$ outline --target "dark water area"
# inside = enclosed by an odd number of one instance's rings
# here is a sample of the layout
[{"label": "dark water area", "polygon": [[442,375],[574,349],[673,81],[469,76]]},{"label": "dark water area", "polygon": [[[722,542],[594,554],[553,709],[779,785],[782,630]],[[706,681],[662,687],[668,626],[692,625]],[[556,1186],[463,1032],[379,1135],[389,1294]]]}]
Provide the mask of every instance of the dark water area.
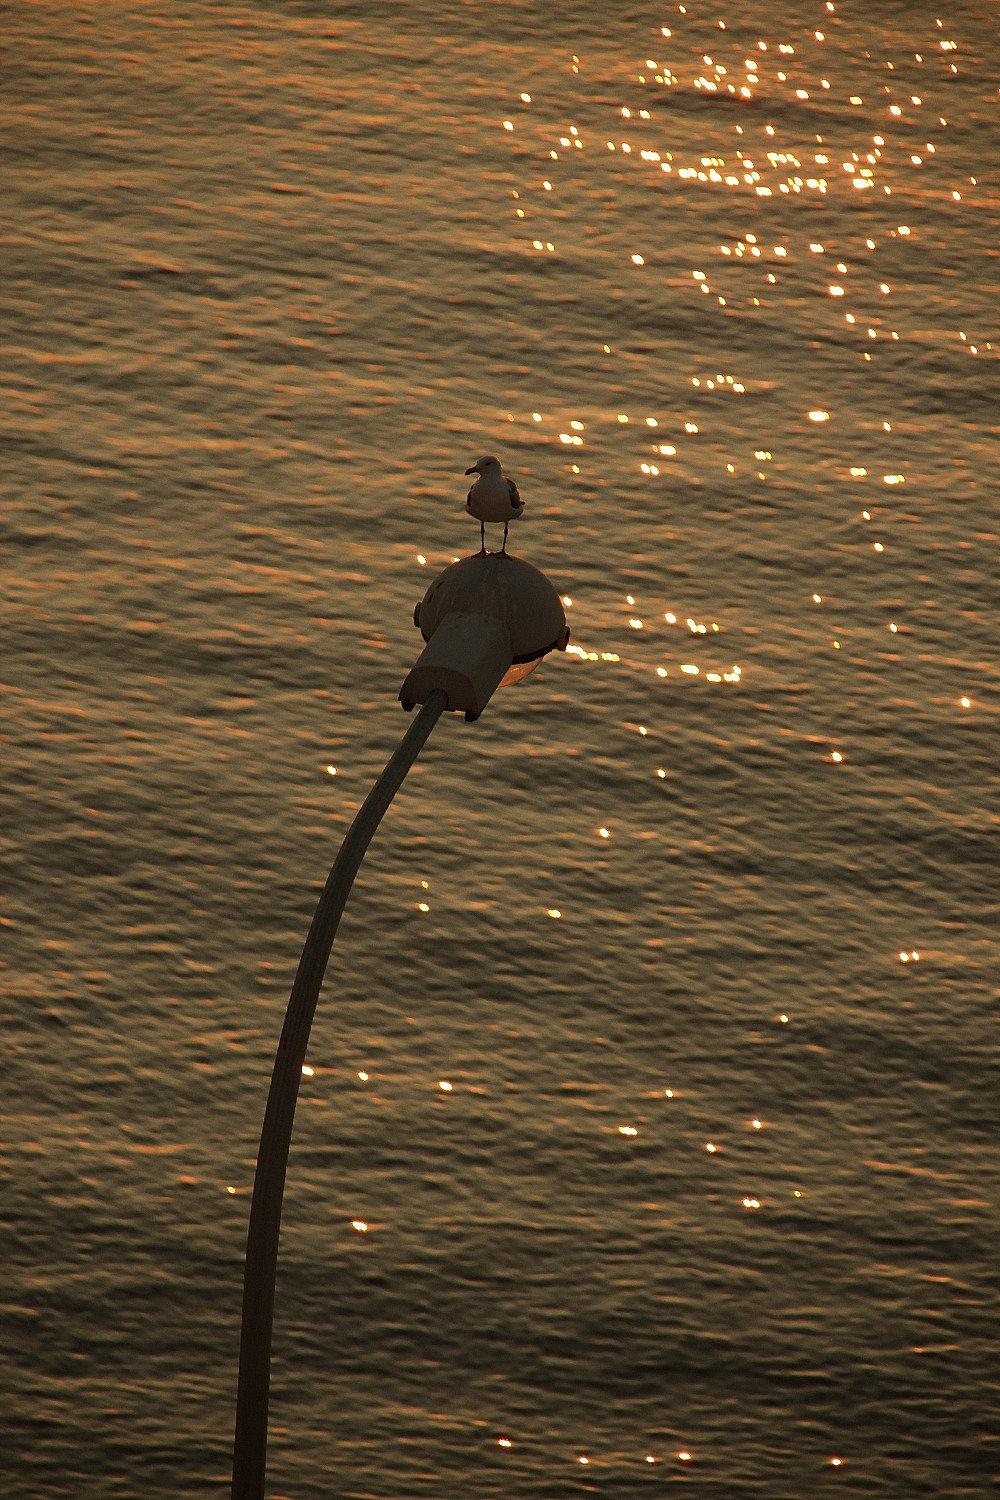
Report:
[{"label": "dark water area", "polygon": [[470,724],[445,716],[387,816],[351,897],[317,1014],[290,1162],[279,1274],[268,1495],[294,1500],[646,1495],[681,1485],[697,1497],[978,1496],[997,1493],[997,587],[998,42],[996,4],[484,4],[44,4],[7,6],[2,124],[7,168],[2,384],[3,736],[4,1235],[1,1495],[17,1500],[219,1495],[228,1485],[244,1238],[258,1131],[287,994],[317,894],[351,818],[408,724],[395,697],[420,644],[411,612],[436,571],[478,545],[463,473],[480,453],[497,452],[527,501],[510,548],[545,570],[566,598],[573,645]]}]

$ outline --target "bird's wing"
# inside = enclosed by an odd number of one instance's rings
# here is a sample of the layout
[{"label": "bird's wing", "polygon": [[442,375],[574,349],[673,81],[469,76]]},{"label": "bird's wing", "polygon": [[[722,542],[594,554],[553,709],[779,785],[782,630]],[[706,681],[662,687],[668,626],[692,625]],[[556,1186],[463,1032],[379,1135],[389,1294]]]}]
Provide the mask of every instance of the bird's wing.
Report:
[{"label": "bird's wing", "polygon": [[522,503],[519,494],[516,484],[512,479],[507,478],[507,482],[511,503],[515,507]]},{"label": "bird's wing", "polygon": [[473,495],[473,491],[476,485],[473,485],[470,489],[467,496],[467,506],[471,503]]}]

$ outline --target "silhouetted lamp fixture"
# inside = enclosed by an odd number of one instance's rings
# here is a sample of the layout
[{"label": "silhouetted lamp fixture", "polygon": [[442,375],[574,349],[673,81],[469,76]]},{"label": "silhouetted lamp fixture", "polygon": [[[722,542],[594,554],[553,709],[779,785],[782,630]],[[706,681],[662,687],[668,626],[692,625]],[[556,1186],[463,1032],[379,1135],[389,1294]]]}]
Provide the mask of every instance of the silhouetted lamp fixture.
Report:
[{"label": "silhouetted lamp fixture", "polygon": [[232,1492],[233,1500],[264,1500],[272,1320],[282,1197],[296,1101],[313,1017],[331,948],[354,879],[378,825],[438,719],[445,711],[462,712],[469,722],[477,719],[498,687],[523,681],[551,650],[567,648],[569,633],[560,597],[539,569],[510,554],[482,552],[450,565],[431,584],[413,616],[427,644],[400,688],[400,701],[406,711],[422,706],[349,829],[317,906],[297,970],[276,1055],[259,1146],[247,1237]]},{"label": "silhouetted lamp fixture", "polygon": [[515,683],[527,677],[553,649],[565,650],[570,635],[559,595],[543,573],[528,562],[505,553],[481,553],[452,564],[433,581],[413,615],[427,645],[403,684],[399,698],[407,711],[438,688],[448,693],[448,708],[464,712],[468,721],[476,720],[497,687]]}]

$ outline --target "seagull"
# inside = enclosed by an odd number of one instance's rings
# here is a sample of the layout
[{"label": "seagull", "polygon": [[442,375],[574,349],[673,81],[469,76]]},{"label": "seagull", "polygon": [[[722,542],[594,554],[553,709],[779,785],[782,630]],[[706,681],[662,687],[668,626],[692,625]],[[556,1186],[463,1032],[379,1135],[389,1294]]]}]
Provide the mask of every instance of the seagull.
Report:
[{"label": "seagull", "polygon": [[505,554],[509,522],[521,516],[524,509],[524,503],[513,480],[503,475],[500,462],[495,456],[483,456],[470,468],[465,471],[467,475],[475,473],[480,476],[470,488],[467,499],[467,511],[481,522],[481,552],[486,553],[484,522],[504,522],[504,537],[501,552]]}]

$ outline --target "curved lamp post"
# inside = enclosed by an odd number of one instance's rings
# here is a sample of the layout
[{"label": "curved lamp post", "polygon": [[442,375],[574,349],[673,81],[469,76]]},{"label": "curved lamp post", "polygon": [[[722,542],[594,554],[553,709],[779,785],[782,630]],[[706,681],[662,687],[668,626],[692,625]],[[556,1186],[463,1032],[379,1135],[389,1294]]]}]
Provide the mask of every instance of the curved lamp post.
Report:
[{"label": "curved lamp post", "polygon": [[523,680],[552,649],[565,649],[570,637],[561,602],[552,584],[532,565],[508,554],[483,552],[448,566],[431,584],[413,616],[427,644],[403,683],[399,697],[405,710],[423,705],[348,830],[321,896],[299,962],[276,1055],[259,1146],[247,1237],[234,1452],[232,1500],[263,1500],[264,1493],[273,1308],[282,1198],[296,1102],[313,1017],[333,941],[358,869],[383,816],[436,723],[445,711],[464,712],[467,722],[478,718],[497,687]]}]

